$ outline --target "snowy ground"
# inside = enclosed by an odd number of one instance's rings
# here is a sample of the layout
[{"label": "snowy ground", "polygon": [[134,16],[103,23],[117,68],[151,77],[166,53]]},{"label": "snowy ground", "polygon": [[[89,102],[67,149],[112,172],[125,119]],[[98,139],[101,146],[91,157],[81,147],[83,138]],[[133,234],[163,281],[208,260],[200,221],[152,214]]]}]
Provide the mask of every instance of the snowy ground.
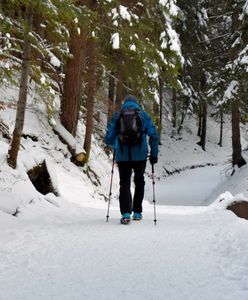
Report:
[{"label": "snowy ground", "polygon": [[[230,155],[230,127],[226,129],[223,149],[217,146],[216,123],[209,122],[210,128],[206,153],[195,145],[197,141],[194,126],[189,123],[181,137],[177,139],[164,136],[156,172],[157,227],[153,221],[152,189],[149,164],[147,168],[146,189],[146,200],[144,204],[144,219],[140,222],[133,222],[128,226],[119,225],[118,192],[118,172],[115,168],[114,180],[109,222],[106,223],[107,203],[103,200],[109,190],[111,163],[94,138],[91,160],[91,167],[96,173],[101,184],[97,186],[91,182],[81,169],[71,164],[66,147],[53,134],[42,113],[35,108],[27,111],[27,121],[24,129],[25,133],[37,136],[39,142],[34,142],[29,138],[23,140],[17,170],[13,170],[6,165],[7,141],[0,137],[0,300],[40,300],[125,299],[132,296],[136,299],[201,300],[245,300],[248,296],[247,254],[248,246],[248,223],[225,209],[227,204],[235,200],[247,199],[248,167],[236,171],[235,176],[230,177],[227,162]],[[59,193],[58,198],[52,194],[42,195],[35,190],[27,176],[26,171],[44,159],[46,160],[53,183]],[[13,127],[14,121],[14,109],[0,110],[0,118]],[[181,170],[172,176],[167,176],[166,171]],[[4,97],[12,99],[12,95],[7,93]],[[208,164],[212,166],[199,167]]]},{"label": "snowy ground", "polygon": [[[0,212],[0,243],[0,299],[6,300],[33,299],[37,300],[68,299],[125,299],[132,296],[136,299],[205,300],[247,299],[248,289],[247,260],[248,238],[248,228],[247,221],[238,218],[232,213],[223,209],[217,202],[209,206],[157,206],[157,227],[153,222],[153,206],[146,202],[144,206],[144,219],[140,222],[133,222],[128,226],[119,225],[119,211],[116,203],[110,208],[110,219],[107,224],[105,220],[107,206],[105,202],[97,199],[93,201],[80,180],[73,176],[58,165],[53,171],[57,176],[58,189],[65,198],[46,196],[49,202],[40,197],[34,197],[33,202],[22,207],[17,218]],[[227,192],[222,198],[233,198]],[[187,174],[185,180],[191,177]],[[77,192],[71,192],[71,188]]]},{"label": "snowy ground", "polygon": [[77,299],[125,299],[131,297],[135,299],[159,299],[182,300],[186,299],[197,300],[247,299],[248,287],[247,266],[248,229],[247,221],[239,219],[230,212],[224,211],[206,211],[193,208],[186,210],[182,207],[158,209],[158,225],[154,227],[152,209],[146,209],[144,220],[127,226],[119,226],[119,213],[112,209],[109,223],[105,223],[105,209],[77,208],[77,213],[70,208],[67,212],[66,216],[59,213],[50,216],[49,221],[42,220],[42,214],[36,215],[34,210],[31,214],[35,219],[30,220],[29,212],[17,219],[0,215],[2,221],[8,224],[0,234],[1,241],[0,258],[0,284],[1,294],[0,299],[8,300],[31,299],[58,299],[62,300]]}]

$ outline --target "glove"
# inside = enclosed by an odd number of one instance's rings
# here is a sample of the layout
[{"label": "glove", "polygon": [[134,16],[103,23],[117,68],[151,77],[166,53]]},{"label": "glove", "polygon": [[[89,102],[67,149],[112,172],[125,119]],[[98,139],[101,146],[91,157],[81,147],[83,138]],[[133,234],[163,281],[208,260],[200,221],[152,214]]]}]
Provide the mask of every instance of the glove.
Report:
[{"label": "glove", "polygon": [[150,160],[151,165],[156,164],[158,162],[158,158],[156,157],[150,156],[149,160]]}]

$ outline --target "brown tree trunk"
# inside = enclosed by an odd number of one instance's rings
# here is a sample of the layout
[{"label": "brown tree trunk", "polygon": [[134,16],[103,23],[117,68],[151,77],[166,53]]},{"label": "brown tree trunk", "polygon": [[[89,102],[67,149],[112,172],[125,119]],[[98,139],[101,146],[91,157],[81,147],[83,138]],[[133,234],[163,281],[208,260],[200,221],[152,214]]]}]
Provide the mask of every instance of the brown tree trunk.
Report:
[{"label": "brown tree trunk", "polygon": [[26,106],[28,86],[29,66],[30,57],[31,53],[31,39],[29,34],[32,30],[33,12],[33,5],[31,4],[26,7],[25,16],[24,40],[23,56],[22,61],[21,73],[19,93],[16,116],[15,125],[12,141],[8,153],[7,162],[12,168],[16,168],[17,158],[19,150],[24,123]]},{"label": "brown tree trunk", "polygon": [[159,104],[155,101],[153,101],[153,110],[154,122],[157,127],[159,126]]},{"label": "brown tree trunk", "polygon": [[203,111],[202,126],[201,141],[201,145],[203,150],[206,151],[206,139],[207,123],[207,105],[206,101],[204,101],[203,106]]},{"label": "brown tree trunk", "polygon": [[218,144],[221,148],[223,145],[223,128],[224,120],[223,115],[223,111],[221,108],[220,115],[220,133],[219,142]]},{"label": "brown tree trunk", "polygon": [[206,151],[206,139],[207,121],[207,104],[205,100],[202,104],[202,110],[200,115],[199,116],[199,122],[198,135],[200,135],[200,140],[197,144],[202,147],[203,150]]},{"label": "brown tree trunk", "polygon": [[183,104],[183,108],[181,114],[181,119],[180,124],[177,131],[179,135],[179,132],[180,134],[182,127],[183,129],[183,125],[184,121],[187,107],[186,102],[184,99]]},{"label": "brown tree trunk", "polygon": [[198,115],[198,129],[197,136],[201,137],[199,136],[201,136],[202,128],[202,104],[200,104]]},{"label": "brown tree trunk", "polygon": [[94,100],[96,85],[96,74],[95,76],[96,70],[96,41],[93,39],[88,41],[88,64],[89,62],[88,71],[88,76],[87,97],[87,112],[86,125],[86,129],[84,145],[84,149],[86,153],[86,157],[83,163],[87,163],[89,159],[93,129],[94,124],[93,120],[94,104]]},{"label": "brown tree trunk", "polygon": [[206,97],[204,94],[204,93],[206,86],[206,76],[204,72],[202,72],[200,81],[201,95],[202,93],[201,100],[201,124],[198,128],[202,130],[201,131],[197,133],[200,133],[200,141],[198,142],[198,146],[199,144],[205,152],[206,150],[206,142],[207,124],[207,102]]},{"label": "brown tree trunk", "polygon": [[[246,164],[246,162],[243,158],[242,155],[242,151],[240,137],[240,102],[238,99],[234,99],[232,103],[232,156],[232,162],[233,168],[236,164],[239,168]],[[236,8],[234,11],[232,15],[232,34],[236,33],[238,30],[238,20],[239,14]],[[234,46],[230,51],[230,60],[233,61],[237,56],[237,50]],[[233,171],[232,175],[235,172]]]},{"label": "brown tree trunk", "polygon": [[246,164],[246,162],[241,155],[242,151],[240,139],[240,114],[239,110],[240,106],[239,100],[233,100],[232,105],[232,147],[233,151],[232,156],[232,164],[233,166],[238,165],[236,166],[241,167]]},{"label": "brown tree trunk", "polygon": [[177,124],[177,98],[176,91],[177,90],[173,89],[172,102],[172,122],[173,128],[176,128]]},{"label": "brown tree trunk", "polygon": [[61,107],[61,122],[64,127],[74,136],[76,135],[77,126],[79,117],[80,107],[81,103],[82,93],[83,70],[85,66],[86,48],[86,40],[85,33],[81,28],[81,33],[73,32],[71,34],[69,46],[71,56],[67,61],[65,67],[65,77],[63,87],[63,93]]},{"label": "brown tree trunk", "polygon": [[115,87],[115,80],[113,76],[112,75],[114,74],[110,74],[109,77],[108,95],[108,109],[107,122],[109,122],[112,116],[114,111],[114,107]]},{"label": "brown tree trunk", "polygon": [[119,74],[117,76],[117,81],[116,96],[115,107],[115,111],[119,110],[121,106],[123,100],[126,95],[126,91],[123,84],[123,77],[120,71],[119,70]]}]

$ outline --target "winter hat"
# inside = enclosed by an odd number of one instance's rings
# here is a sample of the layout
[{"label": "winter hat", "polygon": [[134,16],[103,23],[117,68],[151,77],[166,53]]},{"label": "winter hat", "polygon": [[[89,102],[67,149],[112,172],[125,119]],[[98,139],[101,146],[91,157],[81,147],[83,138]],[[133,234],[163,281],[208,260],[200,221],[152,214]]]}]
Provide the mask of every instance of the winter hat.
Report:
[{"label": "winter hat", "polygon": [[130,94],[128,95],[124,98],[123,103],[128,102],[126,101],[130,101],[136,103],[137,103],[137,98],[134,96]]}]

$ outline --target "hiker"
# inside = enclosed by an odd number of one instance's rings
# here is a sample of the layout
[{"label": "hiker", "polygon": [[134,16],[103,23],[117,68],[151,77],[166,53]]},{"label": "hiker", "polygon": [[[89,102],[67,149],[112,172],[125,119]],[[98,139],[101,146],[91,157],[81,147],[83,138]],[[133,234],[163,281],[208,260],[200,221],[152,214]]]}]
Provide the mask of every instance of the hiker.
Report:
[{"label": "hiker", "polygon": [[[133,220],[142,220],[142,203],[144,196],[144,190],[145,184],[144,175],[148,152],[147,136],[149,136],[150,154],[149,160],[151,164],[156,164],[158,160],[158,134],[155,126],[149,114],[142,110],[141,106],[137,103],[136,97],[132,95],[125,96],[125,98],[121,107],[120,111],[115,113],[109,123],[105,139],[105,143],[110,147],[114,148],[115,158],[118,166],[120,183],[119,197],[120,211],[122,216],[120,222],[123,224],[129,224],[132,212],[133,212]],[[133,199],[130,188],[132,169],[134,172],[134,177],[135,189]]]}]

